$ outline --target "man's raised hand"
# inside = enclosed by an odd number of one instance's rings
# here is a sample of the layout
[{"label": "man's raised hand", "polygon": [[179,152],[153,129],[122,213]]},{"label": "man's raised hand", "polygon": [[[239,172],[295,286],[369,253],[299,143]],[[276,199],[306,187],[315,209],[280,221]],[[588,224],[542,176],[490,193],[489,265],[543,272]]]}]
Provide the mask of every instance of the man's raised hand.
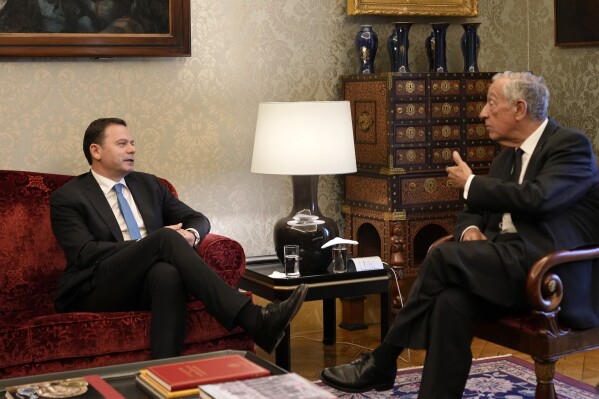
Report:
[{"label": "man's raised hand", "polygon": [[458,152],[454,151],[452,154],[453,159],[457,166],[450,166],[446,167],[446,171],[448,174],[448,179],[454,183],[454,187],[463,188],[465,185],[468,179],[472,174],[472,170],[461,158]]}]

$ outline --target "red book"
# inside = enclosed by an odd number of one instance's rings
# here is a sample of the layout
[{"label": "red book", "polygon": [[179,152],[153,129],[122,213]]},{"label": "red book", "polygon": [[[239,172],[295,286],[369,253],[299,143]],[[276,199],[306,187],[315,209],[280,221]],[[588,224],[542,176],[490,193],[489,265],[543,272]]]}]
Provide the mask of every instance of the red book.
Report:
[{"label": "red book", "polygon": [[148,367],[146,375],[150,377],[170,391],[174,391],[186,389],[195,388],[201,384],[215,383],[261,377],[270,375],[269,370],[263,368],[240,355],[229,355],[189,361],[152,366]]}]

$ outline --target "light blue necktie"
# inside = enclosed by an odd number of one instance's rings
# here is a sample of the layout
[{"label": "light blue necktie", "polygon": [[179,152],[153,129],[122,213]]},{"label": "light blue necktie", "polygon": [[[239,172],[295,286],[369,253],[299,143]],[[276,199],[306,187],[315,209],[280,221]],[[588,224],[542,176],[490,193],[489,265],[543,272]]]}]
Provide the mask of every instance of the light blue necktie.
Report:
[{"label": "light blue necktie", "polygon": [[119,208],[125,220],[130,236],[131,240],[137,240],[141,239],[141,234],[139,228],[128,203],[122,192],[123,185],[119,183],[114,186],[114,189],[117,195],[117,199]]}]

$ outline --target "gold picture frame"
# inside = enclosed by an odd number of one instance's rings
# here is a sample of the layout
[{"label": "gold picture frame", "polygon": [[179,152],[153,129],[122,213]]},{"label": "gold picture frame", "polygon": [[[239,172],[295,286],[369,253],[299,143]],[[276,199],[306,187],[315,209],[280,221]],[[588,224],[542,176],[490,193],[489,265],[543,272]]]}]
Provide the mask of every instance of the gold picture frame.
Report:
[{"label": "gold picture frame", "polygon": [[347,0],[347,15],[390,15],[413,16],[439,16],[462,17],[473,17],[478,16],[478,0]]}]

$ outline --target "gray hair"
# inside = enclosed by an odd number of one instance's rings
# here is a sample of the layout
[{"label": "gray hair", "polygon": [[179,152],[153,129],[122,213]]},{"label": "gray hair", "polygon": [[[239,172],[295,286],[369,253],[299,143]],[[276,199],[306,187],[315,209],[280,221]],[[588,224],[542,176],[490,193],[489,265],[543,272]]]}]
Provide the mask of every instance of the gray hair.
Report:
[{"label": "gray hair", "polygon": [[519,100],[524,100],[527,105],[527,113],[534,119],[539,120],[543,120],[547,118],[547,112],[549,101],[549,91],[543,78],[535,75],[529,72],[518,72],[506,71],[504,72],[495,74],[492,79],[494,83],[497,79],[506,79],[503,89],[505,97],[509,102],[513,103]]}]

